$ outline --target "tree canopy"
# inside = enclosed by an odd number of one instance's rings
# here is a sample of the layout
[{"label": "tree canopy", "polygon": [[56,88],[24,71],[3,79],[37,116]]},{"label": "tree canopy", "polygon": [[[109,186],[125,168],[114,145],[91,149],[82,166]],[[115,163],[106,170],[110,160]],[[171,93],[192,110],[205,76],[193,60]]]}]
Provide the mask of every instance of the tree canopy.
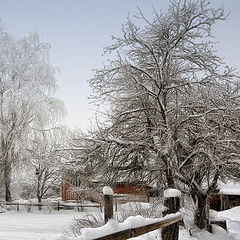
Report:
[{"label": "tree canopy", "polygon": [[[220,178],[239,178],[239,135],[240,131],[239,90],[239,78],[234,69],[226,65],[215,49],[215,40],[211,32],[215,22],[227,19],[223,8],[214,9],[205,0],[189,1],[176,0],[171,2],[166,13],[155,11],[153,19],[147,20],[140,9],[136,19],[144,22],[144,27],[139,27],[130,17],[122,29],[122,37],[113,37],[113,44],[104,50],[114,57],[106,63],[103,68],[97,70],[94,78],[89,81],[93,91],[93,98],[97,101],[109,104],[110,110],[108,117],[110,124],[100,127],[95,142],[97,147],[104,146],[106,152],[104,156],[99,157],[99,163],[102,167],[103,162],[108,166],[107,170],[129,171],[145,173],[152,180],[164,175],[169,187],[184,186],[187,191],[198,199],[198,208],[196,214],[196,223],[201,229],[206,225],[205,207],[207,195],[215,189]],[[103,158],[109,153],[110,157]]]},{"label": "tree canopy", "polygon": [[9,190],[11,168],[12,164],[20,159],[20,153],[25,147],[28,140],[28,136],[35,128],[42,129],[64,115],[65,111],[64,104],[53,96],[56,89],[56,69],[51,66],[49,62],[49,45],[40,41],[38,34],[35,33],[21,39],[17,39],[6,31],[2,24],[0,27],[0,169],[4,177],[7,201],[11,198]]}]

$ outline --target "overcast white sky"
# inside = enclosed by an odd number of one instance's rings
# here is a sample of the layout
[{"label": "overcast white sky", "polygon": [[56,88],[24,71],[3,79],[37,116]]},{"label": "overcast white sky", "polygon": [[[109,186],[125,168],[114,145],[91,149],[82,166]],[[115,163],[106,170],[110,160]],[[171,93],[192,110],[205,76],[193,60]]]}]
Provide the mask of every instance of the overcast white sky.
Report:
[{"label": "overcast white sky", "polygon": [[[70,128],[77,127],[86,129],[94,115],[88,99],[90,92],[87,81],[94,76],[92,69],[100,67],[106,58],[102,57],[103,47],[110,44],[112,35],[120,35],[121,24],[125,23],[128,15],[135,15],[138,5],[147,17],[151,17],[153,10],[152,5],[157,9],[164,9],[169,5],[169,0],[40,0],[0,0],[0,18],[9,31],[18,37],[22,37],[27,35],[31,32],[37,32],[41,35],[41,40],[51,44],[51,61],[52,65],[60,68],[60,73],[57,77],[59,87],[55,96],[65,102],[68,113],[65,122]],[[210,0],[212,6],[220,6],[224,5],[227,10],[231,12],[228,21],[217,24],[215,29],[215,33],[219,41],[218,48],[221,56],[225,56],[227,63],[240,69],[240,33],[239,29],[240,21],[240,0]]]}]

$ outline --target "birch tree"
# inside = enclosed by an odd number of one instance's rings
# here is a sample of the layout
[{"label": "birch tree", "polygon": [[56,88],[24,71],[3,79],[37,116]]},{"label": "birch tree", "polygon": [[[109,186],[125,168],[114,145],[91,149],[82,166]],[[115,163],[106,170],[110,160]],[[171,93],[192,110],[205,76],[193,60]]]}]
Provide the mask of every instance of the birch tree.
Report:
[{"label": "birch tree", "polygon": [[49,63],[49,45],[45,43],[40,42],[38,34],[31,34],[24,38],[19,40],[5,30],[3,26],[0,26],[0,145],[0,169],[3,176],[4,182],[2,186],[5,190],[5,197],[7,201],[11,201],[10,185],[12,164],[21,158],[21,152],[24,147],[28,134],[32,130],[34,126],[43,126],[58,119],[59,117],[64,115],[64,106],[62,102],[54,98],[54,94],[56,87],[56,82],[55,75],[56,71]]},{"label": "birch tree", "polygon": [[205,211],[207,195],[214,190],[220,177],[235,177],[239,176],[239,126],[239,79],[234,70],[227,66],[214,49],[215,43],[212,34],[212,28],[217,21],[225,20],[226,16],[222,8],[217,9],[211,8],[210,4],[204,0],[194,1],[171,1],[167,13],[155,12],[152,20],[146,19],[140,9],[135,21],[143,21],[145,27],[140,27],[130,19],[122,26],[122,37],[113,37],[114,43],[104,51],[114,55],[102,69],[97,70],[94,78],[89,81],[94,93],[93,98],[99,103],[105,102],[109,104],[111,109],[109,116],[110,125],[101,132],[99,140],[110,146],[121,148],[122,152],[110,161],[110,165],[126,166],[130,163],[135,161],[135,165],[147,170],[151,177],[164,175],[169,187],[175,187],[179,182],[187,187],[190,193],[195,197],[197,206],[195,221],[198,227],[204,228],[206,224],[206,216]]}]

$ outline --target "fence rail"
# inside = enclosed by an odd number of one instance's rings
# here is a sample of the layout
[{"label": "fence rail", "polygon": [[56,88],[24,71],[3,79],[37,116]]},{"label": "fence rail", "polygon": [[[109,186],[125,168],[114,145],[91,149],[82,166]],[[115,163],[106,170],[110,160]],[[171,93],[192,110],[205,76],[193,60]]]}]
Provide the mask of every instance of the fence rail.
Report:
[{"label": "fence rail", "polygon": [[53,207],[57,208],[58,212],[61,209],[66,208],[64,209],[71,208],[79,208],[83,211],[84,208],[89,207],[89,208],[94,207],[102,209],[101,208],[101,204],[66,204],[58,202],[40,203],[27,203],[9,202],[0,202],[0,204],[10,205],[11,206],[15,206],[17,207],[17,211],[19,211],[19,207],[21,206],[36,207]]},{"label": "fence rail", "polygon": [[181,220],[182,218],[181,214],[180,213],[176,213],[177,216],[171,217],[165,220],[161,220],[158,222],[157,222],[139,227],[135,228],[128,229],[114,233],[109,235],[94,239],[95,240],[126,240],[126,239],[139,236],[155,230],[169,226]]}]

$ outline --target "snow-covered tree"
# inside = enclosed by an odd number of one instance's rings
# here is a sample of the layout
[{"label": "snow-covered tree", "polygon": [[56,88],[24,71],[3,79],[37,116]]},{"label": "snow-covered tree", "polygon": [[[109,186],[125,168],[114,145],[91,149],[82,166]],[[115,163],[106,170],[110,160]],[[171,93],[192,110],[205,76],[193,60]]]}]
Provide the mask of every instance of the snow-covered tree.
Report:
[{"label": "snow-covered tree", "polygon": [[[64,148],[65,142],[64,144],[65,129],[58,127],[60,128],[56,128],[45,130],[35,131],[32,137],[31,141],[26,150],[27,154],[25,155],[27,159],[25,163],[27,165],[29,170],[29,174],[28,178],[29,188],[33,190],[37,199],[38,199],[38,203],[41,203],[44,196],[46,196],[49,190],[54,187],[59,187],[61,183],[62,172],[64,164],[64,155],[62,151],[60,151]],[[41,207],[38,208],[41,209]]]},{"label": "snow-covered tree", "polygon": [[113,53],[113,58],[101,69],[96,71],[95,77],[89,81],[94,93],[94,97],[98,103],[104,102],[110,104],[109,124],[101,130],[98,136],[98,141],[103,142],[107,147],[108,151],[119,150],[112,154],[108,165],[114,169],[118,169],[130,167],[142,169],[153,178],[164,174],[169,187],[176,187],[176,183],[184,184],[192,195],[197,199],[198,206],[195,217],[196,224],[201,228],[205,227],[206,221],[205,208],[207,195],[216,188],[218,178],[223,177],[239,177],[239,146],[240,120],[239,103],[239,79],[233,70],[225,65],[223,59],[219,57],[214,49],[215,44],[212,34],[212,28],[216,21],[226,20],[223,8],[213,9],[205,0],[193,1],[176,0],[171,2],[166,14],[155,12],[152,20],[147,20],[140,10],[136,20],[144,22],[144,27],[138,27],[130,18],[122,28],[122,37],[113,38],[114,44],[104,50],[108,53]]},{"label": "snow-covered tree", "polygon": [[28,134],[33,130],[34,126],[38,128],[40,126],[43,128],[46,124],[54,121],[64,114],[64,104],[53,96],[56,89],[56,80],[55,75],[56,71],[49,63],[49,45],[40,41],[38,34],[32,34],[22,39],[17,39],[6,31],[2,25],[0,27],[0,146],[0,169],[4,179],[3,187],[6,191],[5,197],[7,201],[11,200],[10,188],[11,170],[12,164],[21,158],[21,152],[24,148]]}]

